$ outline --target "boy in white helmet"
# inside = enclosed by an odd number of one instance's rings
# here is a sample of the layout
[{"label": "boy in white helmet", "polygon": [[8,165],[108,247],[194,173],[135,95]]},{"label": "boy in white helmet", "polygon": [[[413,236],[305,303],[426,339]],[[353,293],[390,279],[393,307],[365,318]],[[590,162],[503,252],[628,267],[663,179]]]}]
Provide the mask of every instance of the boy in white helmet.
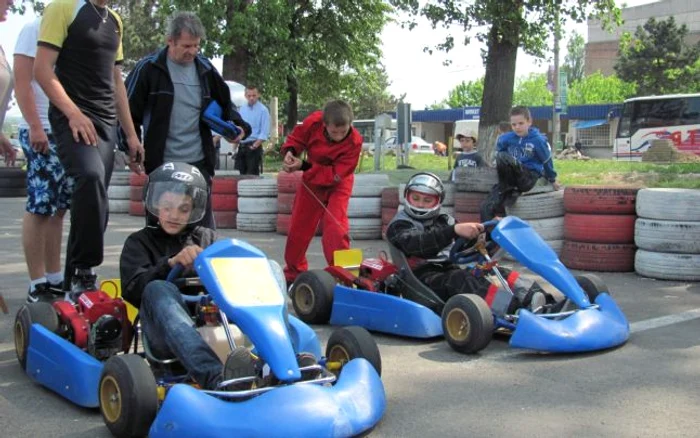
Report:
[{"label": "boy in white helmet", "polygon": [[[483,276],[477,276],[449,261],[449,251],[456,238],[475,239],[485,230],[481,223],[456,223],[453,217],[441,211],[441,207],[445,194],[444,187],[439,177],[431,173],[421,172],[411,177],[404,191],[404,208],[397,213],[390,223],[386,233],[387,240],[406,255],[413,271],[418,279],[445,301],[454,295],[466,293],[479,295],[489,303],[499,288]],[[537,311],[549,302],[553,302],[553,298],[544,292],[536,282],[521,278],[518,272],[499,267],[502,274],[507,280],[515,295],[508,312],[514,312],[517,308],[524,307]]]}]

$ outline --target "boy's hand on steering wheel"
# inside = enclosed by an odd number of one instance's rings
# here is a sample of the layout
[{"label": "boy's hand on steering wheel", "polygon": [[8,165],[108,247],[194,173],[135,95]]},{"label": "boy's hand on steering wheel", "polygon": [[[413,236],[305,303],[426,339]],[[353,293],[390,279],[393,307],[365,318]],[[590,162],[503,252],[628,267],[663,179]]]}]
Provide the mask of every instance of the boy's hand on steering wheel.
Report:
[{"label": "boy's hand on steering wheel", "polygon": [[169,264],[171,268],[178,264],[182,265],[186,269],[192,268],[195,259],[203,250],[200,246],[196,245],[188,245],[181,250],[178,254],[168,260],[168,264]]},{"label": "boy's hand on steering wheel", "polygon": [[484,232],[484,226],[480,223],[459,223],[455,225],[455,233],[460,237],[468,239],[473,239],[477,237]]}]

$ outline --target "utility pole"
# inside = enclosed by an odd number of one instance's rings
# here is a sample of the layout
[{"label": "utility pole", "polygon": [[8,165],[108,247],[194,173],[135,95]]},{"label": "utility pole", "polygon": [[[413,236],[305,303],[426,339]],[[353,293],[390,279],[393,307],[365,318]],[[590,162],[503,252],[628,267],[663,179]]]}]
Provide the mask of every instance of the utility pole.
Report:
[{"label": "utility pole", "polygon": [[560,113],[562,109],[561,101],[559,72],[560,68],[559,63],[559,47],[561,35],[561,29],[559,19],[559,8],[555,3],[554,7],[557,8],[555,12],[554,50],[554,85],[553,104],[552,127],[552,142],[551,146],[554,152],[557,150],[560,139]]}]

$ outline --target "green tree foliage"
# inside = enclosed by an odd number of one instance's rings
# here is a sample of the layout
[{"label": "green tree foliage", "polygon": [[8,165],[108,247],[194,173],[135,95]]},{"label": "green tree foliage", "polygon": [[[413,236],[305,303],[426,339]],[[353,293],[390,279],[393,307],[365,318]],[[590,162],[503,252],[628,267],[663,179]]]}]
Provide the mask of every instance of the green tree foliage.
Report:
[{"label": "green tree foliage", "polygon": [[390,84],[388,76],[383,66],[378,64],[367,69],[362,75],[354,72],[343,75],[340,89],[342,90],[337,96],[346,100],[351,104],[356,119],[373,119],[378,115],[382,113],[396,111],[397,104],[400,99],[391,94],[387,91]]},{"label": "green tree foliage", "polygon": [[605,76],[599,71],[569,85],[569,105],[601,104],[608,103],[618,103],[622,102],[626,99],[634,96],[636,91],[636,84],[625,82],[615,75]]},{"label": "green tree foliage", "polygon": [[[486,70],[480,120],[480,143],[486,147],[482,151],[488,160],[492,154],[498,122],[507,118],[513,101],[513,87],[515,80],[515,69],[518,47],[523,48],[526,53],[541,57],[548,51],[549,38],[555,29],[560,29],[567,18],[580,23],[594,15],[598,16],[605,26],[620,21],[620,12],[613,0],[541,0],[537,1],[517,0],[476,0],[469,2],[460,2],[452,0],[439,0],[423,3],[413,0],[391,0],[391,3],[417,16],[426,17],[434,26],[461,30],[459,36],[451,35],[434,48],[448,52],[457,43],[469,44],[472,37],[487,45],[483,54]],[[410,28],[415,25],[415,20],[405,24]]]},{"label": "green tree foliage", "polygon": [[462,82],[453,89],[448,92],[448,96],[444,103],[450,108],[461,108],[467,106],[480,106],[483,94],[485,77],[482,77],[474,81]]},{"label": "green tree foliage", "polygon": [[689,31],[685,25],[678,26],[672,16],[665,20],[658,21],[654,18],[650,18],[643,26],[638,26],[633,36],[626,32],[620,42],[619,60],[614,68],[620,78],[626,81],[637,83],[637,95],[666,94],[688,92],[697,92],[700,84],[700,42],[690,45],[685,42]]},{"label": "green tree foliage", "polygon": [[547,89],[547,77],[546,73],[531,73],[525,77],[518,78],[514,89],[513,106],[517,105],[530,106],[551,106],[553,103],[553,93]]},{"label": "green tree foliage", "polygon": [[562,68],[567,74],[567,82],[571,84],[582,79],[584,76],[585,48],[585,42],[581,34],[574,31],[568,41],[567,46],[567,54]]}]

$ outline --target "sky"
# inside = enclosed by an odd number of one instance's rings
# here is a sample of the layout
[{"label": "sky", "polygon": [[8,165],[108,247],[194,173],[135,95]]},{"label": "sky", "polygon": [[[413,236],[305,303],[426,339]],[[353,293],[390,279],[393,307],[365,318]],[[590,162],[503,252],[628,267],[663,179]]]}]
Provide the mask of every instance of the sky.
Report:
[{"label": "sky", "polygon": [[[463,81],[473,81],[484,75],[484,68],[480,53],[482,46],[475,39],[469,46],[459,45],[448,53],[435,52],[431,55],[423,52],[423,47],[443,41],[447,32],[441,29],[433,30],[427,21],[420,21],[418,27],[411,31],[401,28],[398,23],[391,23],[386,26],[382,34],[383,63],[390,79],[390,92],[398,97],[406,93],[406,102],[411,103],[412,109],[422,109],[431,104],[445,99],[450,91]],[[34,18],[30,9],[26,15],[9,15],[7,21],[0,24],[0,42],[10,62],[18,34],[24,24]],[[526,55],[520,49],[516,66],[516,77],[522,77],[534,72],[546,72],[549,62]],[[653,2],[657,0],[616,0],[618,6],[636,6]],[[587,40],[587,28],[585,24],[571,25],[570,30],[575,30]],[[561,42],[560,63],[565,59],[567,35]],[[221,60],[214,60],[214,65],[221,70]],[[450,65],[444,66],[443,62],[448,59],[452,61]],[[15,106],[9,114],[18,112]]]}]

